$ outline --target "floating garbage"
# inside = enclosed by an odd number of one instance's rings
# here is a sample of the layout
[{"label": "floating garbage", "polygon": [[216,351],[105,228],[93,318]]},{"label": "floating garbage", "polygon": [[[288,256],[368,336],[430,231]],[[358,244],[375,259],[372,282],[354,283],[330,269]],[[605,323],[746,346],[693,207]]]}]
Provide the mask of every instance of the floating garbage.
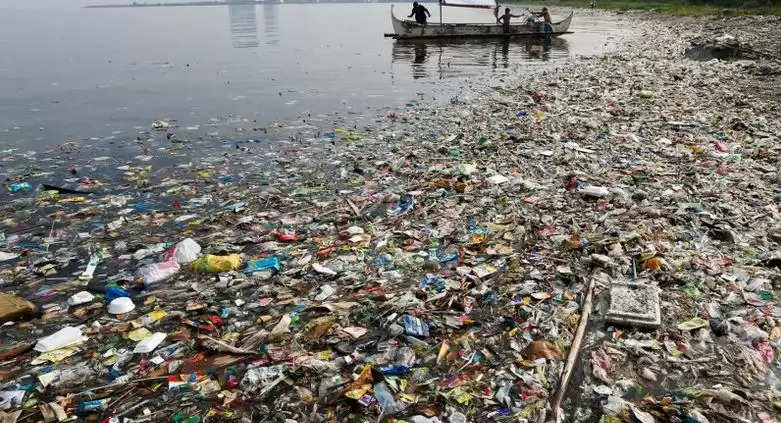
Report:
[{"label": "floating garbage", "polygon": [[107,309],[108,313],[113,314],[123,314],[128,313],[134,310],[136,306],[133,302],[130,297],[120,297],[111,301],[108,305]]},{"label": "floating garbage", "polygon": [[[232,135],[198,138],[176,121],[158,121],[115,143],[115,156],[91,151],[106,140],[75,140],[41,152],[3,151],[3,170],[7,188],[0,192],[0,421],[212,422],[531,422],[582,421],[771,422],[778,414],[778,376],[781,339],[781,178],[779,174],[781,118],[773,88],[779,84],[777,20],[763,17],[674,18],[625,14],[644,36],[629,41],[613,55],[574,59],[553,67],[498,79],[469,78],[469,83],[485,94],[449,102],[335,116],[313,116],[266,126],[238,118]],[[705,39],[740,48],[740,60],[689,60],[684,51]]]}]

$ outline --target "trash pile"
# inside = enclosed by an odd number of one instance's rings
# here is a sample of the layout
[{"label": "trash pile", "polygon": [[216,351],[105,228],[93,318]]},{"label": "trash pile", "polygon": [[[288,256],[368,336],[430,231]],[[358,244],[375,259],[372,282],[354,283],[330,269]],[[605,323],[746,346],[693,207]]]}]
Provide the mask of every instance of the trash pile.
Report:
[{"label": "trash pile", "polygon": [[[485,96],[448,105],[399,109],[363,126],[297,126],[298,136],[271,144],[237,143],[197,153],[163,144],[148,155],[179,155],[178,164],[155,170],[146,156],[119,160],[80,160],[67,154],[31,155],[8,167],[8,191],[0,209],[0,421],[202,422],[209,421],[327,422],[636,421],[773,421],[780,407],[779,382],[781,247],[778,99],[745,90],[744,78],[764,78],[767,85],[778,87],[778,77],[744,72],[755,63],[686,60],[683,52],[699,27],[653,21],[638,23],[650,36],[631,42],[616,55],[578,60],[557,69],[523,76],[511,84],[487,83]],[[154,130],[174,134],[177,125],[155,121]]]}]

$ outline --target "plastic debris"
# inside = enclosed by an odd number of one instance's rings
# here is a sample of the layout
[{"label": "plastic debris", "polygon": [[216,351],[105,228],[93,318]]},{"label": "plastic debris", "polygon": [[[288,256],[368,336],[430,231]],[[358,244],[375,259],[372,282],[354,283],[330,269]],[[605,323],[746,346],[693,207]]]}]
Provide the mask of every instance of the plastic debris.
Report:
[{"label": "plastic debris", "polygon": [[94,298],[94,295],[87,291],[81,291],[74,294],[68,298],[67,302],[69,306],[75,306],[91,302]]},{"label": "plastic debris", "polygon": [[146,265],[138,269],[137,276],[143,280],[144,285],[149,286],[158,283],[167,279],[179,272],[180,268],[178,261],[174,259],[170,259],[169,261]]},{"label": "plastic debris", "polygon": [[207,254],[192,262],[191,267],[196,271],[208,273],[217,273],[226,272],[238,269],[241,265],[241,257],[237,254],[232,254],[224,256],[213,255]]},{"label": "plastic debris", "polygon": [[188,264],[196,260],[200,254],[201,248],[199,244],[194,240],[190,238],[187,238],[177,243],[174,247],[174,257],[176,262],[180,265]]},{"label": "plastic debris", "polygon": [[0,293],[0,323],[17,319],[21,317],[28,316],[36,311],[37,307],[33,303],[15,295]]},{"label": "plastic debris", "polygon": [[113,314],[123,314],[128,313],[134,310],[136,306],[130,297],[120,297],[112,300],[108,305],[107,309],[108,313]]},{"label": "plastic debris", "polygon": [[79,344],[85,341],[86,337],[82,335],[82,330],[76,327],[66,326],[54,333],[38,340],[34,347],[35,351],[42,352],[43,353]]},{"label": "plastic debris", "polygon": [[[236,119],[236,131],[214,137],[188,137],[178,122],[158,121],[110,144],[117,150],[83,159],[76,151],[110,143],[78,139],[33,155],[20,151],[4,151],[5,187],[0,204],[0,421],[186,422],[223,421],[326,422],[369,421],[431,423],[553,420],[552,400],[562,393],[561,414],[573,421],[769,422],[777,416],[781,322],[779,285],[781,258],[778,95],[777,22],[765,17],[678,18],[629,12],[620,15],[641,32],[612,55],[580,58],[499,80],[469,79],[487,94],[438,104],[301,119],[260,128],[251,120]],[[703,46],[731,48],[739,56],[715,60]],[[575,368],[568,386],[562,386],[564,370]]]},{"label": "plastic debris", "polygon": [[149,353],[155,350],[163,341],[167,336],[165,333],[157,332],[139,341],[133,351],[134,353],[139,354]]}]

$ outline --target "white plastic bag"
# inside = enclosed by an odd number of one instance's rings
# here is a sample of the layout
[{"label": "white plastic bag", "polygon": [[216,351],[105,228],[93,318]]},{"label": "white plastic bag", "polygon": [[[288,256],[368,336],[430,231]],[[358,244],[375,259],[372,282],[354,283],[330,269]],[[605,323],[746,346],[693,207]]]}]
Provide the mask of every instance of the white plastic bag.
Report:
[{"label": "white plastic bag", "polygon": [[174,260],[164,262],[151,264],[142,267],[137,270],[137,275],[143,278],[144,285],[149,286],[165,280],[177,273],[180,269],[179,264]]},{"label": "white plastic bag", "polygon": [[161,344],[166,337],[166,333],[160,332],[156,332],[148,337],[138,342],[133,352],[136,353],[147,353],[151,352]]},{"label": "white plastic bag", "polygon": [[68,298],[67,302],[69,306],[74,306],[90,302],[94,299],[94,295],[87,291],[81,291],[74,294]]},{"label": "white plastic bag", "polygon": [[34,348],[37,352],[47,352],[74,345],[84,342],[87,338],[82,335],[81,329],[77,327],[67,326],[46,337],[39,339]]},{"label": "white plastic bag", "polygon": [[174,257],[176,262],[181,265],[188,264],[197,259],[201,251],[201,246],[191,238],[186,238],[175,245],[174,250]]}]

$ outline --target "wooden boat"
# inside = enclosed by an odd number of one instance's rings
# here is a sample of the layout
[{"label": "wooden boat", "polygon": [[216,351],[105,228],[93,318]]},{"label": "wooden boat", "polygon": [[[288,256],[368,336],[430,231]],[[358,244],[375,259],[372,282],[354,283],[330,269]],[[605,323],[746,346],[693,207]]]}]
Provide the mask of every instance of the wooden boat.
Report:
[{"label": "wooden boat", "polygon": [[[394,34],[390,34],[391,37],[399,39],[440,38],[451,37],[502,37],[525,36],[545,36],[544,23],[527,24],[523,23],[511,24],[509,32],[505,32],[502,24],[492,23],[430,23],[423,25],[411,20],[404,20],[396,18],[393,11],[393,5],[391,5],[391,16]],[[551,35],[556,36],[567,33],[574,13],[571,12],[569,16],[558,22],[553,23],[553,31]]]}]

